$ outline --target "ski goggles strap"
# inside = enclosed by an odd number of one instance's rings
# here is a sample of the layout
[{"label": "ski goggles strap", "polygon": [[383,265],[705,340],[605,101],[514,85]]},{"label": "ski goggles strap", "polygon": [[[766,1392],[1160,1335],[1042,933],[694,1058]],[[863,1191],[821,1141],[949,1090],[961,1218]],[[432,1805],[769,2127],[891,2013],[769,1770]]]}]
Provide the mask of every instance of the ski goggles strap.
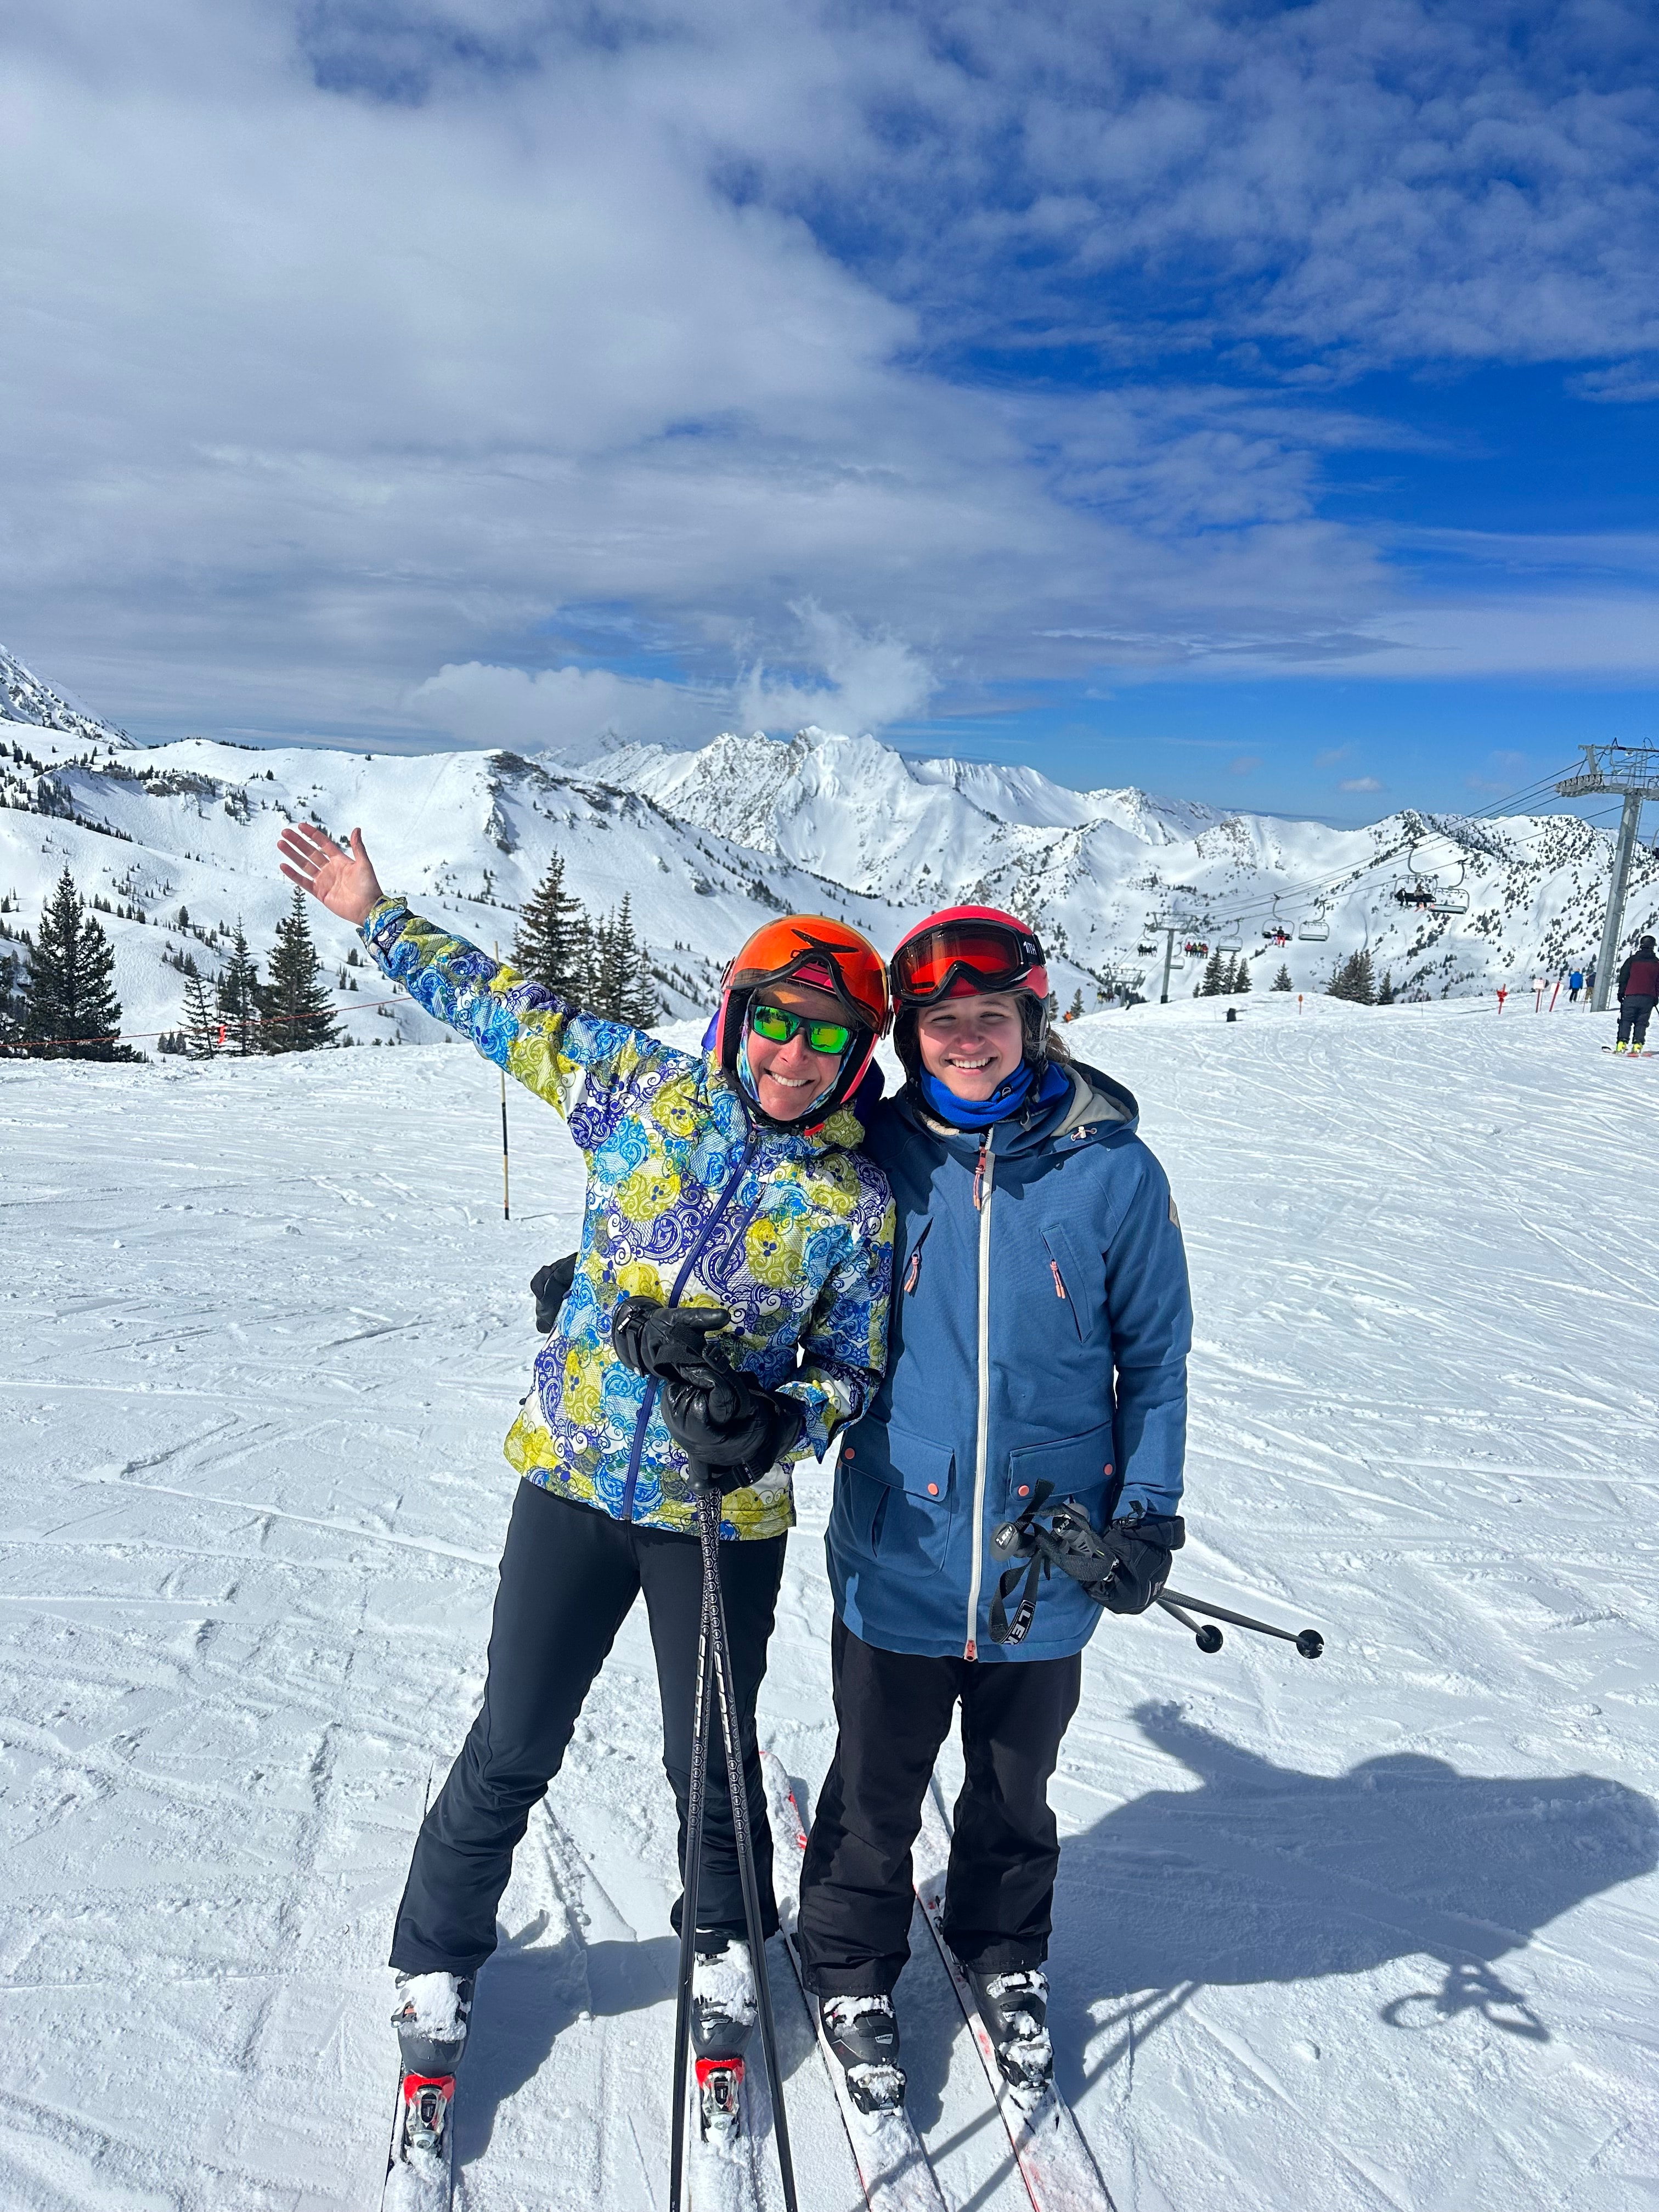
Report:
[{"label": "ski goggles strap", "polygon": [[900,945],[890,965],[895,997],[914,1004],[926,1004],[945,995],[957,981],[965,981],[988,992],[1012,989],[1045,961],[1042,948],[1033,933],[995,921],[974,920],[944,923],[921,932]]}]

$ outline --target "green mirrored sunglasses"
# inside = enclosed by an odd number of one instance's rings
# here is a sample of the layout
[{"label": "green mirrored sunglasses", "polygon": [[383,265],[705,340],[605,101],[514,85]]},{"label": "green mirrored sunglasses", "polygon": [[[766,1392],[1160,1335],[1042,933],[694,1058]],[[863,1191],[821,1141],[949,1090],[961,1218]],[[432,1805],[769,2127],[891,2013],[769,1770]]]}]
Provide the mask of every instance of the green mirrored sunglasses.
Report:
[{"label": "green mirrored sunglasses", "polygon": [[769,1042],[784,1043],[805,1029],[810,1048],[816,1053],[837,1057],[846,1050],[854,1032],[848,1026],[833,1022],[816,1020],[763,1003],[751,1006],[748,1025],[757,1035]]}]

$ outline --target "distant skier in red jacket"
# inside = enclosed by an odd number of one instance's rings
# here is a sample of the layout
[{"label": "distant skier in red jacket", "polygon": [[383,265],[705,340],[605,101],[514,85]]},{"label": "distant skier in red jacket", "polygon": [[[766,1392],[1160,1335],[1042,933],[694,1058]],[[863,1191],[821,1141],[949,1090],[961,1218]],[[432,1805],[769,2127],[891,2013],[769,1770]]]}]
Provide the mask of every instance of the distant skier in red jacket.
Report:
[{"label": "distant skier in red jacket", "polygon": [[1641,1054],[1644,1049],[1649,1021],[1659,996],[1659,955],[1653,935],[1642,936],[1636,951],[1621,965],[1617,980],[1620,1012],[1616,1051]]}]

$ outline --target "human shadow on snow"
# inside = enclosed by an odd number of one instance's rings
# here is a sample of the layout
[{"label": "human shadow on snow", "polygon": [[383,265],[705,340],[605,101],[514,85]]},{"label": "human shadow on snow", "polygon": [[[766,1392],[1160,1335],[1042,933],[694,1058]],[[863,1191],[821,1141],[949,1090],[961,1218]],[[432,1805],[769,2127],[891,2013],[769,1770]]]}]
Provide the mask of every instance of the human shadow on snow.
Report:
[{"label": "human shadow on snow", "polygon": [[[1062,2087],[1073,2095],[1187,2002],[1200,1985],[1285,1983],[1370,1972],[1395,1960],[1430,1958],[1443,1970],[1437,1984],[1390,2000],[1380,2016],[1395,2029],[1423,2028],[1474,2009],[1500,2033],[1543,2043],[1550,2033],[1524,1991],[1496,1972],[1498,1963],[1574,1905],[1659,1865],[1659,1809],[1642,1793],[1597,1775],[1486,1777],[1462,1773],[1443,1759],[1408,1753],[1375,1756],[1333,1778],[1279,1765],[1185,1718],[1175,1705],[1144,1704],[1133,1716],[1145,1735],[1199,1780],[1197,1790],[1149,1791],[1064,1843],[1055,1905],[1054,2033]],[[1085,2067],[1085,2048],[1103,2024],[1121,2032]],[[1102,2000],[1118,2002],[1116,2014],[1098,2018]]]},{"label": "human shadow on snow", "polygon": [[459,2169],[482,2154],[489,2146],[498,2110],[531,2081],[547,2061],[558,2038],[586,2009],[599,2018],[648,2009],[673,1996],[679,1947],[673,1936],[584,1942],[571,1929],[556,1946],[544,1942],[550,1917],[543,1911],[516,1936],[505,1936],[482,1972],[456,2112],[456,2162]]}]

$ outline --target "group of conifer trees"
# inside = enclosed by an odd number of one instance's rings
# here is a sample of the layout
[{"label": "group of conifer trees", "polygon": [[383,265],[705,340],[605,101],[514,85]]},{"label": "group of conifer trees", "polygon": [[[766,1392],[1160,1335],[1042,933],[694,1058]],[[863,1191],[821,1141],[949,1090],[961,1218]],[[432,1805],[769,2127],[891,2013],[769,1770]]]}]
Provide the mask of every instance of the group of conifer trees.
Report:
[{"label": "group of conifer trees", "polygon": [[1253,988],[1248,956],[1242,951],[1228,953],[1224,960],[1222,949],[1218,947],[1211,951],[1194,995],[1207,996],[1248,994]]},{"label": "group of conifer trees", "polygon": [[1327,988],[1327,994],[1337,999],[1368,1006],[1387,1006],[1395,1003],[1396,995],[1390,972],[1385,972],[1380,985],[1376,982],[1372,956],[1367,949],[1350,954],[1336,969]]},{"label": "group of conifer trees", "polygon": [[239,917],[227,964],[215,985],[195,970],[192,958],[186,971],[181,1028],[161,1040],[161,1050],[210,1058],[222,1052],[238,1056],[312,1050],[347,1042],[334,1015],[327,982],[311,934],[304,893],[295,886],[289,912],[279,920],[262,981]]},{"label": "group of conifer trees", "polygon": [[586,1012],[647,1028],[660,1019],[661,1006],[646,951],[636,936],[628,894],[611,915],[596,921],[565,888],[563,859],[555,853],[541,885],[522,908],[512,951],[513,963],[526,975]]},{"label": "group of conifer trees", "polygon": [[32,942],[24,933],[0,953],[0,1044],[26,1048],[40,1057],[70,1057],[100,1060],[131,1060],[140,1056],[119,1042],[121,1008],[113,988],[113,950],[100,922],[80,897],[67,865],[46,904]]}]

